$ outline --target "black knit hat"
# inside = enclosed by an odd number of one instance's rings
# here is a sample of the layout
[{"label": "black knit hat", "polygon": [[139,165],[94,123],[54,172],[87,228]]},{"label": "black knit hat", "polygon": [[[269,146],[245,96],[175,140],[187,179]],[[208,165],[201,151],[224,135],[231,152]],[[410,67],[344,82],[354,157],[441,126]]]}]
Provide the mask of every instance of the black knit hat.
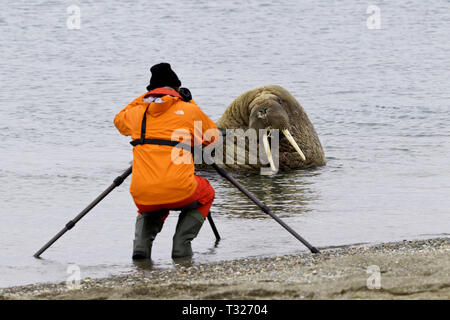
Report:
[{"label": "black knit hat", "polygon": [[171,68],[170,63],[160,63],[151,67],[150,70],[152,74],[149,85],[147,86],[147,90],[150,91],[157,88],[168,86],[173,88],[180,87],[181,83],[174,71]]}]

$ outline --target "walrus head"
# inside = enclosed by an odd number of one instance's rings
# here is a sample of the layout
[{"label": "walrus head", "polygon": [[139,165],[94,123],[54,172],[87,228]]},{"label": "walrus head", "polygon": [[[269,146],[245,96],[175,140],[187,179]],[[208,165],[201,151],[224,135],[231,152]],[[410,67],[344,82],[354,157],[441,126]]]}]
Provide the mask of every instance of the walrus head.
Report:
[{"label": "walrus head", "polygon": [[[283,101],[275,94],[264,93],[256,97],[249,105],[249,128],[252,128],[256,130],[265,129],[267,130],[276,129],[280,130],[285,136],[289,142],[295,149],[299,155],[303,162],[306,160],[305,156],[289,131],[289,117],[283,106]],[[264,148],[270,164],[273,171],[277,171],[272,158],[267,131],[263,136],[263,140]]]}]

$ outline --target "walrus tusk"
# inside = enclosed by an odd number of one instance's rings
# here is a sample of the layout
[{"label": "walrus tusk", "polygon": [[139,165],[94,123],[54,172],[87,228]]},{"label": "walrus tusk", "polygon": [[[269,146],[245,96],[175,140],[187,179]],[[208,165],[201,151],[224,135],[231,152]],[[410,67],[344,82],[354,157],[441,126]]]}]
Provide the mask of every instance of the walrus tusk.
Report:
[{"label": "walrus tusk", "polygon": [[282,131],[283,133],[291,144],[299,154],[303,161],[307,160],[305,156],[298,145],[290,133],[288,129],[283,129]]},{"label": "walrus tusk", "polygon": [[272,171],[276,172],[278,171],[275,166],[271,152],[270,146],[269,144],[267,132],[265,132],[262,138],[265,151],[271,167]]}]

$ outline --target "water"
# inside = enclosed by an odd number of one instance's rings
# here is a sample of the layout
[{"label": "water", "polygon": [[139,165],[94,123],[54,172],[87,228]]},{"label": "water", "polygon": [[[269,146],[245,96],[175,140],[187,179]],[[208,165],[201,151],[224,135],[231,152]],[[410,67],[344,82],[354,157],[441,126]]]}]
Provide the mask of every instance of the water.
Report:
[{"label": "water", "polygon": [[[129,181],[115,191],[43,255],[43,260],[35,260],[32,255],[101,192],[128,166],[132,154],[128,138],[120,136],[112,122],[114,115],[135,97],[143,93],[148,82],[150,65],[169,60],[185,87],[190,88],[196,100],[213,120],[217,120],[230,102],[244,91],[265,84],[279,84],[289,90],[305,108],[319,135],[328,160],[328,166],[312,170],[283,173],[272,178],[252,175],[234,176],[312,244],[319,247],[445,236],[449,235],[450,179],[450,89],[450,6],[448,1],[376,1],[381,10],[381,30],[369,30],[366,25],[368,1],[347,1],[331,2],[283,1],[277,4],[267,1],[213,3],[209,1],[190,1],[182,4],[157,1],[124,1],[120,4],[103,1],[78,1],[81,11],[81,30],[68,30],[66,26],[68,1],[14,1],[0,11],[0,131],[1,151],[0,182],[0,287],[47,281],[65,281],[68,264],[80,265],[82,277],[96,277],[136,270],[130,258],[136,211],[128,191]],[[194,243],[195,262],[208,262],[253,256],[266,256],[301,252],[306,249],[271,218],[265,215],[223,179],[212,172],[205,174],[216,189],[217,198],[212,213],[223,240],[215,248],[213,233],[206,223]],[[176,213],[169,217],[154,245],[154,268],[171,268],[170,248],[177,217]]]}]

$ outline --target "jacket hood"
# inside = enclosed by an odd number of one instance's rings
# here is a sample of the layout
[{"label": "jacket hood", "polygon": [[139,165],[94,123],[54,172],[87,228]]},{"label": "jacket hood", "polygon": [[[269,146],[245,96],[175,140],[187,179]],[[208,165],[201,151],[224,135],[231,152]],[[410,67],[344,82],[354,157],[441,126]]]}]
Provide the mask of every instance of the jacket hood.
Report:
[{"label": "jacket hood", "polygon": [[159,116],[171,108],[172,105],[177,102],[177,100],[181,98],[178,92],[177,92],[171,88],[158,88],[149,92],[143,96],[143,102],[150,102],[150,106],[148,108],[147,112],[153,117],[157,117]]},{"label": "jacket hood", "polygon": [[161,115],[171,108],[179,99],[178,97],[174,97],[167,95],[166,96],[160,97],[154,97],[146,98],[151,100],[147,102],[151,102],[149,107],[148,108],[147,112],[153,117],[157,117]]}]

